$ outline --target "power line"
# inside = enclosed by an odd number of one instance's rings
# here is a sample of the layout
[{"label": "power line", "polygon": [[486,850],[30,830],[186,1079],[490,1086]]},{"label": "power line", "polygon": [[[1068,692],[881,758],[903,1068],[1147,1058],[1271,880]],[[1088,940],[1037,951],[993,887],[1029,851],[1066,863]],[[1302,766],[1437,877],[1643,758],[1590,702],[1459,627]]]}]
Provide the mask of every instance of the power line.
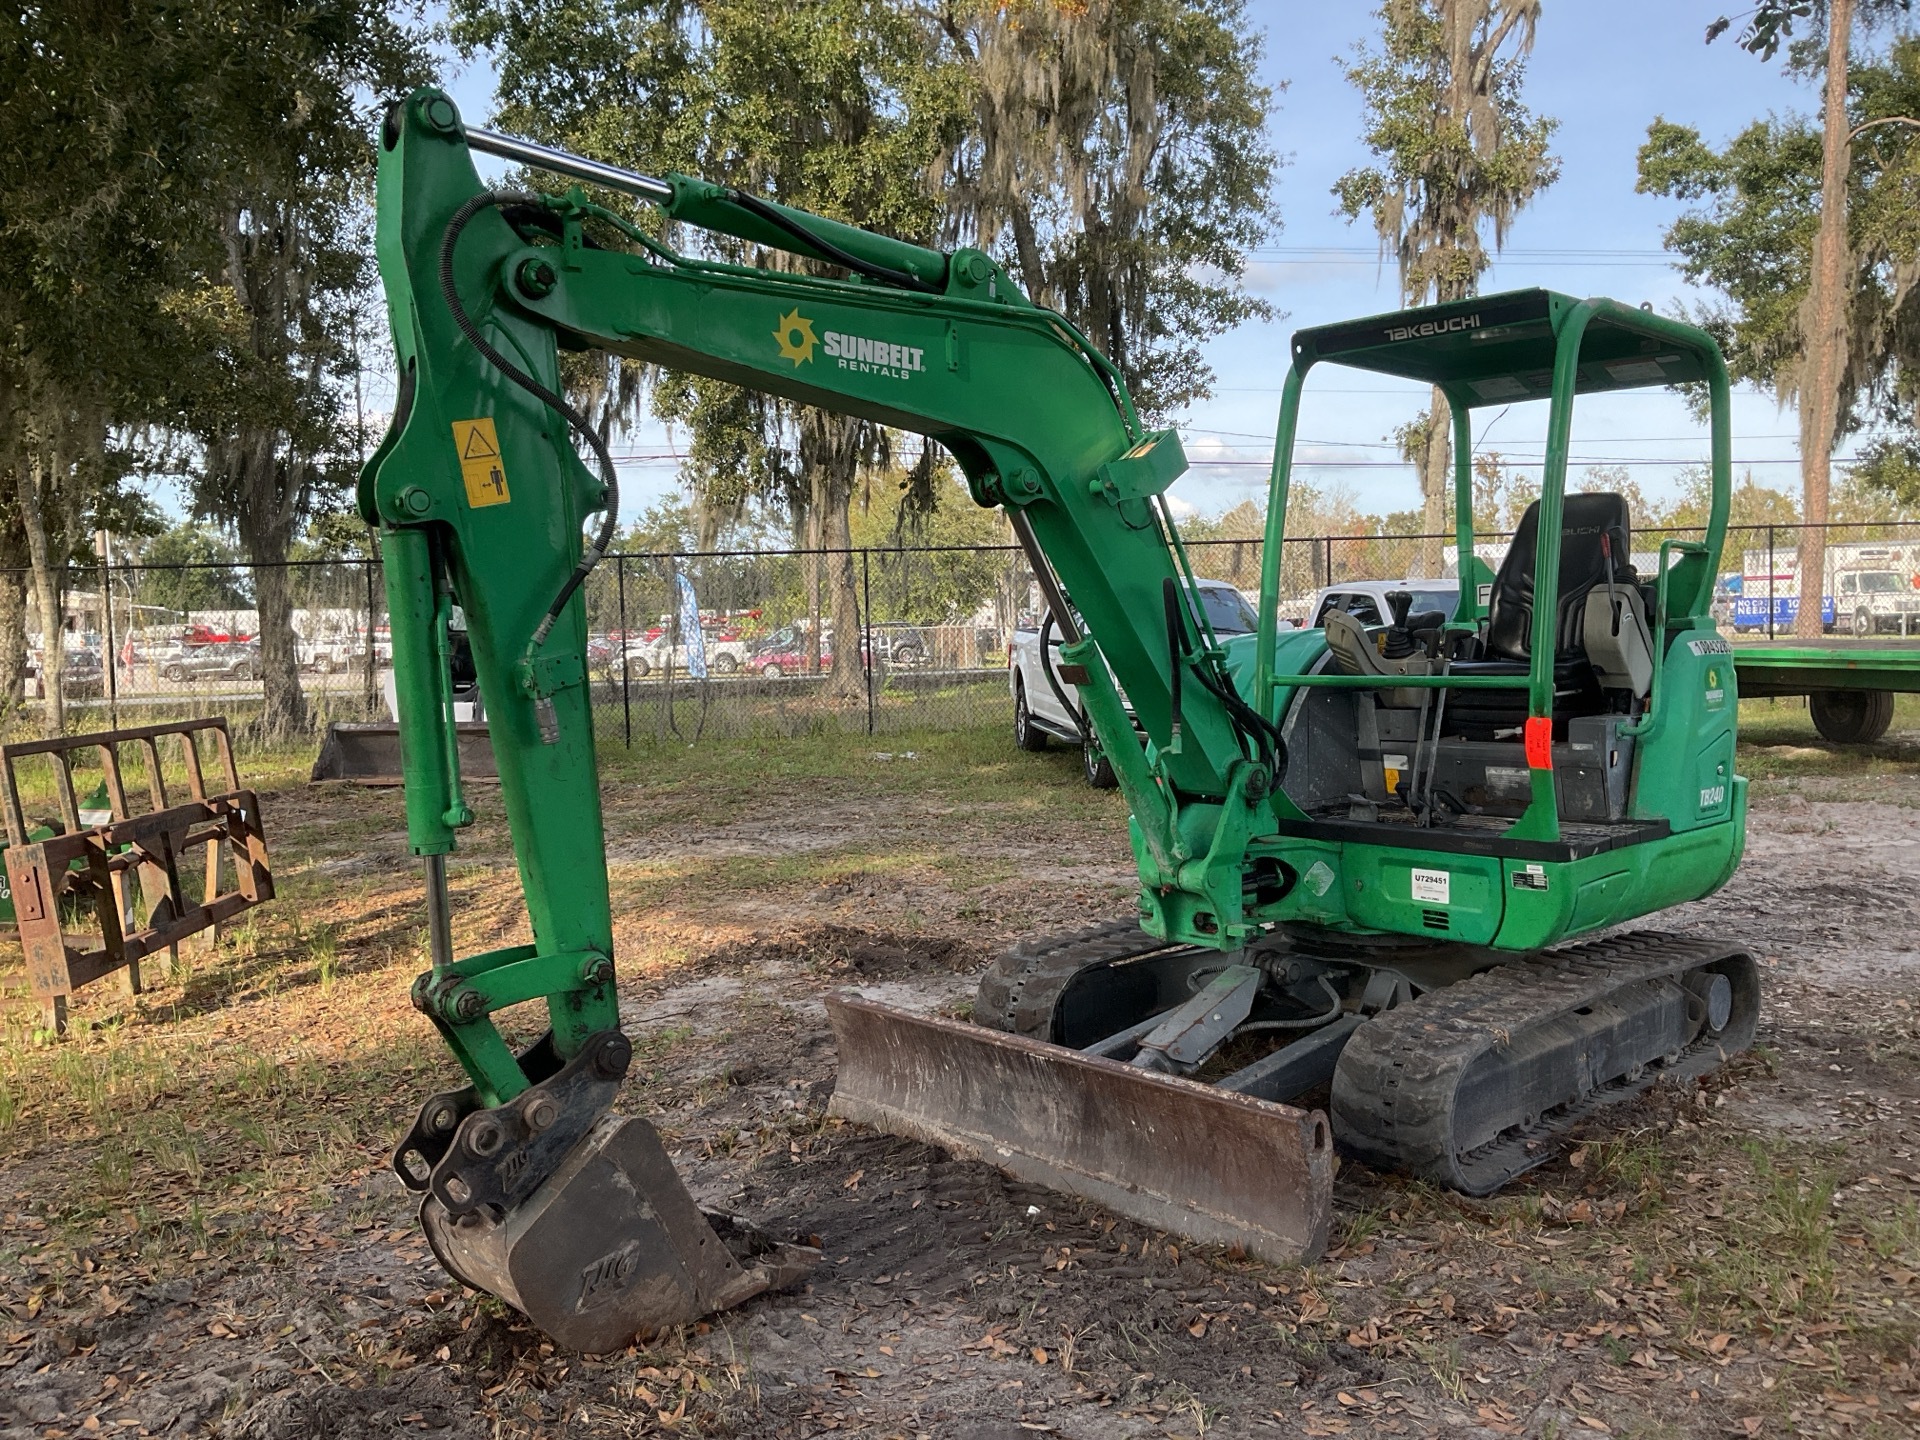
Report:
[{"label": "power line", "polygon": [[[1710,456],[1670,457],[1569,456],[1567,467],[1662,468],[1708,466]],[[1414,469],[1412,462],[1399,460],[1350,459],[1294,459],[1292,468],[1360,469]],[[1192,459],[1191,470],[1247,467],[1270,468],[1270,458]],[[612,456],[617,465],[634,466],[678,464],[689,457],[675,454],[645,455],[617,455]],[[1800,457],[1752,458],[1734,457],[1733,468],[1744,469],[1765,466],[1800,466]],[[1508,468],[1543,468],[1545,459],[1501,456]],[[1860,463],[1862,457],[1834,456],[1831,463],[1842,465]]]}]

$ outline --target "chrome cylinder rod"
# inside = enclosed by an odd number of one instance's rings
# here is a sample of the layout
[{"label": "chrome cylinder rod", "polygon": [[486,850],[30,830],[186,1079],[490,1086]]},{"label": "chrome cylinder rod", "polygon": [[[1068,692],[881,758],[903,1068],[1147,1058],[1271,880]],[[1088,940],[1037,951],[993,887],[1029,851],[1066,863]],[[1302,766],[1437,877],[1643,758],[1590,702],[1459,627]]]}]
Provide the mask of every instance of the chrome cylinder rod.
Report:
[{"label": "chrome cylinder rod", "polygon": [[471,149],[567,177],[621,191],[663,206],[672,200],[675,191],[670,183],[656,178],[518,138],[470,126],[465,129],[466,140]]},{"label": "chrome cylinder rod", "polygon": [[446,857],[442,854],[431,854],[425,857],[430,963],[436,971],[454,964],[449,897],[446,868]]}]

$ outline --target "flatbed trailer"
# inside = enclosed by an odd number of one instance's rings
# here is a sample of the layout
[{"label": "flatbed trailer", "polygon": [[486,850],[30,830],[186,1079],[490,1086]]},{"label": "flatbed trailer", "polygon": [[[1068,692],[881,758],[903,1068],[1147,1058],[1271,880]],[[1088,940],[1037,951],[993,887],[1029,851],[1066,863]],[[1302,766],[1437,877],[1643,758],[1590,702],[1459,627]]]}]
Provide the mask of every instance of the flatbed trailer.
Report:
[{"label": "flatbed trailer", "polygon": [[1806,695],[1813,724],[1824,738],[1837,743],[1868,743],[1883,736],[1891,724],[1895,693],[1920,693],[1920,641],[1832,639],[1798,639],[1786,644],[1732,644],[1731,649],[1739,695],[1742,699]]}]

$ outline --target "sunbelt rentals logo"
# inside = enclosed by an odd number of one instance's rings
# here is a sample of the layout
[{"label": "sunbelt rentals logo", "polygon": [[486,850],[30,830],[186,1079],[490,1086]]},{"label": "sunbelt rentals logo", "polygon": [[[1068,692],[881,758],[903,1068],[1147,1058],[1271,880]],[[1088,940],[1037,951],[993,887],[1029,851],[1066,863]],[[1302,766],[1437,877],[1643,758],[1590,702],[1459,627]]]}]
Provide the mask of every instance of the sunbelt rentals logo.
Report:
[{"label": "sunbelt rentals logo", "polygon": [[782,358],[792,361],[796,368],[812,361],[814,350],[818,342],[811,320],[794,309],[781,318],[774,334]]},{"label": "sunbelt rentals logo", "polygon": [[836,368],[862,373],[878,374],[904,380],[924,370],[924,348],[911,346],[878,337],[860,336],[829,330],[817,334],[812,320],[794,309],[781,316],[773,333],[782,359],[790,361],[796,368],[813,362],[817,347],[835,362]]}]

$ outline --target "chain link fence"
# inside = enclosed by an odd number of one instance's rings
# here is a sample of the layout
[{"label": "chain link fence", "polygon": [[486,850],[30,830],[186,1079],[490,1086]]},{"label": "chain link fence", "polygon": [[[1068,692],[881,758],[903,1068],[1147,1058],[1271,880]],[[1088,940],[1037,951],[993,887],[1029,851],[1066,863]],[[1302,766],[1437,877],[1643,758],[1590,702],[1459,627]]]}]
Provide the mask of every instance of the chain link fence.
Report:
[{"label": "chain link fence", "polygon": [[[1038,622],[1039,593],[1020,550],[1010,546],[610,555],[586,586],[590,671],[601,743],[851,731],[873,734],[1004,722],[1009,717],[1008,650],[1015,631]],[[72,569],[64,578],[64,689],[72,729],[225,713],[243,722],[262,702],[257,600],[262,577],[252,566],[105,566]],[[392,654],[378,560],[293,561],[267,580],[283,585],[291,605],[302,688],[315,726],[390,716]],[[1920,522],[1826,526],[1819,601],[1828,631],[1851,637],[1920,635]],[[1280,619],[1310,625],[1322,590],[1358,582],[1457,577],[1460,562],[1451,536],[1334,535],[1286,540],[1280,566]],[[1749,641],[1792,636],[1800,601],[1798,526],[1737,527],[1729,533],[1716,586],[1715,615],[1730,638]],[[1185,542],[1196,575],[1225,581],[1257,599],[1264,545],[1259,539],[1203,539]],[[25,702],[32,708],[46,687],[38,614],[27,582]],[[1636,532],[1632,559],[1643,578],[1657,575],[1665,542],[1700,539],[1698,529]],[[1497,569],[1509,537],[1481,538],[1479,558]]]}]

